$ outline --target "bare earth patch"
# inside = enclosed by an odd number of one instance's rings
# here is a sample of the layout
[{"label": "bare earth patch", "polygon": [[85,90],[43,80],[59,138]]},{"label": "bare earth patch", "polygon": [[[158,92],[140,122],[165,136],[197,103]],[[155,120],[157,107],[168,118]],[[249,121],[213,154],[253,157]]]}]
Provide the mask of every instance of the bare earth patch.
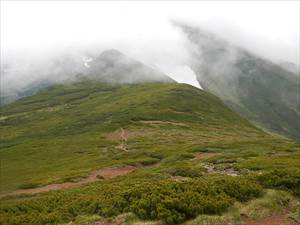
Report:
[{"label": "bare earth patch", "polygon": [[129,166],[122,167],[110,168],[106,168],[96,171],[95,170],[92,174],[93,178],[99,176],[99,175],[107,179],[108,178],[112,178],[118,176],[122,176],[134,171],[139,168],[135,166],[127,165]]},{"label": "bare earth patch", "polygon": [[119,129],[107,135],[107,137],[109,140],[120,141],[128,141],[126,140],[131,139],[137,137],[142,137],[144,133],[136,131],[132,131],[126,130],[122,128]]},{"label": "bare earth patch", "polygon": [[259,219],[254,219],[244,218],[243,220],[245,225],[282,225],[286,224],[291,225],[298,225],[300,224],[288,217],[288,214],[284,214],[280,215],[275,215]]},{"label": "bare earth patch", "polygon": [[111,140],[118,141],[120,141],[120,144],[114,147],[117,149],[124,151],[128,151],[126,144],[127,140],[132,138],[139,137],[143,136],[142,132],[140,132],[134,131],[134,132],[126,130],[122,128],[119,129],[107,135],[107,138]]},{"label": "bare earth patch", "polygon": [[13,196],[21,194],[33,194],[51,191],[54,190],[68,189],[71,188],[79,187],[85,184],[90,183],[97,181],[101,178],[104,179],[108,179],[116,177],[125,175],[138,169],[138,167],[129,165],[128,166],[120,167],[115,167],[105,168],[98,170],[94,171],[88,176],[84,178],[77,182],[68,182],[57,184],[52,184],[41,187],[34,188],[28,189],[22,189],[7,193],[4,193],[0,194],[0,198],[8,196]]}]

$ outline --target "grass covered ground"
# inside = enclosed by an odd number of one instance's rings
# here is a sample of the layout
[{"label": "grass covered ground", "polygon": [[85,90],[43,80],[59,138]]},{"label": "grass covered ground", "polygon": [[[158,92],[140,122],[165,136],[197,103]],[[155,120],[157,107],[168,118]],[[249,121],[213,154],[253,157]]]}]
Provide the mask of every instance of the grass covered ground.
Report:
[{"label": "grass covered ground", "polygon": [[299,142],[288,140],[265,133],[229,109],[215,96],[188,85],[178,84],[159,84],[111,85],[86,80],[76,83],[53,86],[33,96],[21,99],[0,109],[0,118],[1,146],[0,150],[1,166],[1,193],[8,193],[20,189],[38,187],[53,183],[75,182],[86,176],[96,169],[129,165],[139,168],[128,175],[109,179],[100,179],[95,183],[73,189],[54,191],[42,194],[7,197],[1,199],[0,224],[61,224],[73,221],[83,224],[90,224],[84,220],[114,219],[119,215],[131,215],[129,221],[145,220],[158,221],[169,224],[176,224],[195,219],[199,215],[225,215],[236,204],[248,204],[248,201],[266,196],[266,189],[283,190],[294,198],[298,198],[300,193],[300,157]]}]

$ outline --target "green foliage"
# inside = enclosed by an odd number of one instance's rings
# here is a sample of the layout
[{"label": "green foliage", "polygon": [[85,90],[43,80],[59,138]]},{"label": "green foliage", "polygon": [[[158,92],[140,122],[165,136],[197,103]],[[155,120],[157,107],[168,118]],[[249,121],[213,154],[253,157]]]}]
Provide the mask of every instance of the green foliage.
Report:
[{"label": "green foliage", "polygon": [[[121,85],[113,85],[87,80],[80,82],[53,86],[41,91],[34,96],[23,98],[13,103],[0,108],[0,146],[0,157],[2,161],[2,169],[1,185],[2,191],[9,191],[32,184],[44,185],[55,182],[61,182],[79,177],[86,176],[90,171],[104,167],[120,164],[142,164],[147,165],[159,162],[151,154],[158,155],[158,159],[164,162],[175,162],[194,158],[193,154],[188,153],[193,146],[218,145],[223,145],[225,140],[233,141],[233,137],[239,140],[252,138],[256,142],[258,137],[263,139],[265,134],[251,125],[245,120],[230,110],[217,98],[213,95],[188,85],[172,83],[166,84],[159,83],[149,84]],[[117,148],[119,141],[108,137],[111,133],[120,131],[120,127],[132,133],[126,143],[127,153]],[[147,124],[142,121],[158,121],[156,125]]]},{"label": "green foliage", "polygon": [[270,216],[276,214],[283,213],[289,206],[289,208],[293,206],[292,203],[292,196],[287,192],[279,190],[267,190],[263,197],[261,198],[254,199],[250,201],[243,206],[240,207],[240,213],[247,216],[247,217],[255,219]]},{"label": "green foliage", "polygon": [[100,216],[96,215],[79,215],[81,216],[77,216],[73,222],[72,220],[72,225],[93,225],[96,221],[100,221],[102,218]]},{"label": "green foliage", "polygon": [[32,198],[26,198],[17,200],[6,200],[6,203],[1,205],[0,216],[0,222],[3,224],[53,224],[72,220],[79,215],[90,215],[97,214],[105,217],[116,216],[122,213],[129,212],[135,213],[140,219],[161,220],[168,224],[177,224],[201,214],[219,214],[227,210],[230,205],[235,201],[243,201],[258,197],[262,194],[262,188],[250,181],[245,179],[231,178],[226,179],[217,177],[208,179],[197,179],[179,182],[170,180],[154,181],[145,181],[139,180],[118,182],[110,182],[83,188],[72,191],[54,192]]},{"label": "green foliage", "polygon": [[280,170],[273,170],[269,172],[266,172],[258,176],[257,179],[262,185],[268,188],[276,188],[290,191],[290,192],[299,197],[300,195],[300,170],[298,169],[282,169]]},{"label": "green foliage", "polygon": [[194,158],[194,155],[189,153],[182,153],[178,154],[175,154],[168,157],[162,160],[162,162],[168,163],[180,161],[184,160],[188,160]]},{"label": "green foliage", "polygon": [[295,212],[292,212],[291,217],[292,218],[299,223],[300,223],[300,208],[298,203],[298,207],[293,211]]},{"label": "green foliage", "polygon": [[[0,109],[0,123],[1,193],[21,188],[29,188],[67,181],[74,182],[94,170],[106,167],[122,165],[136,165],[138,170],[123,177],[117,177],[110,180],[104,179],[96,183],[75,189],[57,191],[31,196],[21,196],[1,199],[0,214],[0,224],[38,224],[55,224],[81,220],[87,221],[95,215],[101,216],[105,220],[109,217],[133,211],[140,219],[161,220],[168,224],[177,224],[202,214],[222,214],[236,201],[245,202],[262,195],[262,188],[257,181],[264,186],[292,190],[296,195],[299,191],[299,177],[292,172],[275,176],[276,172],[265,173],[277,168],[299,169],[299,143],[270,136],[252,125],[229,109],[215,96],[187,85],[177,84],[145,84],[117,86],[89,81],[83,81],[78,83],[54,86],[31,97],[21,99]],[[203,165],[208,162],[219,167],[229,166],[238,170],[260,170],[264,173],[255,179],[250,179],[243,177],[211,176],[204,173]],[[216,152],[215,157],[203,159],[195,157],[194,152]],[[119,135],[121,128],[128,133],[126,141]],[[174,179],[170,176],[188,177],[188,179]],[[127,149],[120,149],[121,142]]]},{"label": "green foliage", "polygon": [[26,183],[24,184],[19,186],[20,189],[29,189],[38,187],[40,185],[37,183]]},{"label": "green foliage", "polygon": [[146,157],[148,158],[143,159],[138,162],[139,163],[145,166],[147,166],[155,164],[159,162],[161,160],[157,158]]},{"label": "green foliage", "polygon": [[[205,89],[213,93],[225,102],[231,108],[256,124],[278,134],[291,138],[300,139],[299,125],[300,115],[300,110],[299,91],[300,87],[299,76],[284,69],[276,64],[252,54],[248,51],[230,46],[225,41],[214,36],[213,38],[197,28],[183,25],[182,28],[187,37],[196,47],[200,52],[193,51],[193,56],[195,60],[192,66],[197,77]],[[239,57],[232,59],[232,52],[236,52]],[[220,69],[220,64],[224,65],[224,69]],[[210,44],[201,45],[202,41]],[[229,60],[224,64],[224,58]]]},{"label": "green foliage", "polygon": [[222,225],[226,224],[235,225],[241,225],[241,221],[237,219],[230,216],[224,215],[226,216],[220,215],[200,215],[195,219],[184,224],[187,225]]},{"label": "green foliage", "polygon": [[170,175],[175,176],[188,177],[192,178],[199,177],[202,175],[200,171],[199,170],[190,168],[185,166],[181,166],[181,167],[178,166],[168,171]]}]

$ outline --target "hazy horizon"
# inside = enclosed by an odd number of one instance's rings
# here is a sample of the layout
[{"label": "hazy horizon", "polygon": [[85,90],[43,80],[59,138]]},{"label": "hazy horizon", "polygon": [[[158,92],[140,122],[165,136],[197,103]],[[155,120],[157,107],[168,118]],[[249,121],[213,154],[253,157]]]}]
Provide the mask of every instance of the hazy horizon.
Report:
[{"label": "hazy horizon", "polygon": [[[53,67],[57,61],[71,58],[80,64],[84,64],[83,60],[87,57],[96,56],[106,49],[117,49],[130,57],[140,61],[151,67],[164,73],[179,82],[188,83],[199,87],[194,74],[188,65],[190,54],[187,49],[188,41],[184,34],[171,23],[175,21],[180,21],[206,30],[215,34],[234,45],[238,46],[276,63],[283,62],[291,62],[299,65],[299,1],[187,1],[183,2],[177,1],[144,1],[140,2],[132,1],[63,1],[44,2],[30,1],[1,1],[1,73],[5,70],[7,64],[11,64],[10,71],[2,75],[6,88],[22,88],[27,83],[43,76],[49,76],[49,71],[57,71]],[[53,72],[51,79],[57,75]],[[64,79],[58,76],[59,80]]]}]

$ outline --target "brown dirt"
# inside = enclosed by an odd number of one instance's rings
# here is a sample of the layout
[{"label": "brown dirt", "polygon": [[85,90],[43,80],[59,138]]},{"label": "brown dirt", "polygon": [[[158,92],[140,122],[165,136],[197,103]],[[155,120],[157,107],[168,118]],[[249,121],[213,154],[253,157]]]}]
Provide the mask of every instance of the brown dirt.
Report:
[{"label": "brown dirt", "polygon": [[122,128],[119,128],[121,129],[107,135],[107,138],[113,140],[119,141],[122,142],[118,145],[114,147],[117,149],[119,149],[124,151],[128,151],[126,145],[127,139],[128,141],[129,136],[132,136],[131,132],[127,131]]},{"label": "brown dirt", "polygon": [[135,166],[127,165],[129,166],[114,168],[105,168],[94,172],[93,176],[96,177],[99,175],[105,178],[112,178],[118,176],[122,176],[134,171],[139,168]]},{"label": "brown dirt", "polygon": [[114,131],[114,132],[107,135],[108,139],[120,141],[122,141],[126,140],[126,142],[129,137],[129,133],[130,135],[129,131],[127,131],[122,128],[121,129]]},{"label": "brown dirt", "polygon": [[280,215],[275,215],[259,219],[254,219],[244,218],[243,220],[245,225],[281,225],[285,224],[294,225],[298,225],[300,224],[288,217],[288,214],[284,214]]},{"label": "brown dirt", "polygon": [[126,130],[122,128],[119,129],[107,135],[107,137],[109,140],[120,141],[127,141],[129,139],[136,138],[134,137],[139,137],[143,136],[143,132],[133,131]]},{"label": "brown dirt", "polygon": [[138,167],[129,165],[127,166],[121,167],[117,167],[105,168],[98,170],[94,171],[88,176],[84,178],[77,182],[68,182],[57,184],[51,184],[41,187],[34,188],[28,189],[22,189],[11,192],[5,193],[0,194],[0,198],[8,196],[13,196],[21,194],[33,194],[51,191],[53,190],[57,190],[73,188],[81,186],[85,184],[94,182],[100,179],[100,178],[104,179],[108,179],[116,177],[125,175],[138,169]]}]

